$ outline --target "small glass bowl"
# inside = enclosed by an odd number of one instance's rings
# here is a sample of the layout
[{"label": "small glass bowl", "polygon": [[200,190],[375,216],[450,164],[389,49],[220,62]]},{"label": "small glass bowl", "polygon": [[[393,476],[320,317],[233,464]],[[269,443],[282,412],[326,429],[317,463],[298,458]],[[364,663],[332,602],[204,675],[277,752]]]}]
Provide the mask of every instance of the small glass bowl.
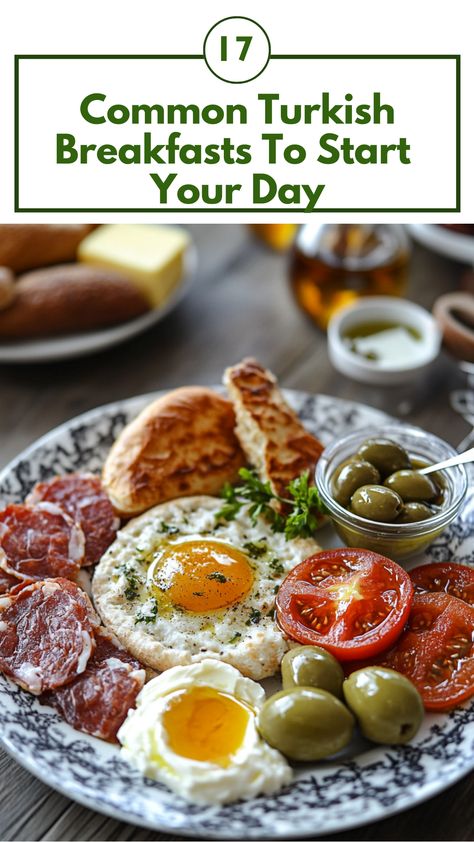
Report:
[{"label": "small glass bowl", "polygon": [[348,546],[365,548],[398,560],[404,559],[422,551],[455,519],[463,503],[468,486],[466,472],[463,466],[458,466],[442,472],[445,499],[441,510],[432,517],[415,523],[383,523],[361,517],[349,511],[335,501],[331,494],[330,486],[333,473],[341,463],[355,454],[367,438],[380,437],[391,439],[404,447],[411,458],[431,465],[458,454],[450,445],[433,435],[415,427],[387,425],[376,429],[363,429],[334,442],[324,450],[318,462],[316,472],[316,484],[337,532]]}]

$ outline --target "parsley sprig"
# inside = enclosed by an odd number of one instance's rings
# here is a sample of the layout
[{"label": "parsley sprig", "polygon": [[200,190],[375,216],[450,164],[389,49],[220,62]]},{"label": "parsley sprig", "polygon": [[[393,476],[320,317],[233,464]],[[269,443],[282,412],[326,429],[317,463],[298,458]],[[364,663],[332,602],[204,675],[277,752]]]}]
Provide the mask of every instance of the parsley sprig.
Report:
[{"label": "parsley sprig", "polygon": [[[219,520],[233,521],[244,504],[249,504],[249,515],[254,526],[260,516],[270,523],[274,532],[284,532],[287,539],[302,537],[309,537],[318,529],[327,510],[316,487],[310,486],[308,470],[292,481],[288,487],[288,497],[282,497],[274,493],[269,482],[261,482],[255,470],[243,468],[238,472],[243,483],[233,486],[228,483],[223,487],[221,494],[225,502],[217,514]],[[278,511],[274,504],[281,504],[288,515]]]}]

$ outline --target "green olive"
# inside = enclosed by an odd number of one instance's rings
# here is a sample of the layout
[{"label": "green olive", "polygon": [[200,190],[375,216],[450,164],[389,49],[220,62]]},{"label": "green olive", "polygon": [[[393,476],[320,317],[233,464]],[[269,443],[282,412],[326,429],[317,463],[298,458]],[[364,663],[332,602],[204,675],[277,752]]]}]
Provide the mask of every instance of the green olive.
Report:
[{"label": "green olive", "polygon": [[422,699],[417,689],[408,678],[393,670],[381,667],[366,667],[351,674],[344,682],[343,689],[346,702],[357,718],[362,732],[367,738],[376,743],[401,744],[410,741],[416,734],[423,720],[424,710]]},{"label": "green olive", "polygon": [[398,516],[403,508],[403,499],[394,491],[381,485],[367,485],[359,488],[353,495],[350,502],[351,510],[356,514],[364,518],[387,523],[393,522]]},{"label": "green olive", "polygon": [[421,521],[433,517],[434,512],[425,503],[419,502],[411,502],[405,504],[400,514],[397,518],[397,523],[412,523]]},{"label": "green olive", "polygon": [[320,688],[342,699],[342,686],[344,678],[344,672],[337,660],[328,652],[320,647],[307,645],[308,646],[298,646],[285,653],[281,663],[283,689],[289,689],[295,686],[308,686]]},{"label": "green olive", "polygon": [[436,484],[430,476],[422,474],[415,470],[401,470],[392,474],[386,478],[384,485],[398,493],[406,503],[428,501],[433,500],[439,496],[439,490]]},{"label": "green olive", "polygon": [[311,761],[321,759],[337,753],[351,741],[354,725],[354,717],[343,703],[325,690],[309,687],[297,687],[283,690],[272,696],[265,702],[259,714],[258,727],[263,738],[272,746],[289,758],[299,761]]},{"label": "green olive", "polygon": [[361,486],[371,484],[378,484],[380,481],[380,475],[377,469],[369,462],[358,459],[349,461],[344,464],[332,481],[332,493],[335,500],[343,506],[348,504],[354,492]]},{"label": "green olive", "polygon": [[347,458],[346,460],[342,461],[334,471],[332,477],[333,481],[337,479],[342,469],[353,462],[358,460],[357,454],[353,454],[353,455]]},{"label": "green olive", "polygon": [[395,471],[411,467],[410,457],[403,447],[391,440],[382,438],[374,438],[368,439],[360,446],[358,453],[358,457],[363,460],[367,461],[374,465],[384,478]]}]

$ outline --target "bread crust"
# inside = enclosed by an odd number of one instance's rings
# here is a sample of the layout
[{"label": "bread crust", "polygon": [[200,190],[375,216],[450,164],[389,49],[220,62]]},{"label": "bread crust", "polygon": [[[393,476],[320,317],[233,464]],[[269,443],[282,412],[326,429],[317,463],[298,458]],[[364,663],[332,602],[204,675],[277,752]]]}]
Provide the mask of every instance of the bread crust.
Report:
[{"label": "bread crust", "polygon": [[177,497],[218,494],[224,483],[236,481],[239,468],[245,464],[245,457],[234,431],[235,417],[231,403],[208,388],[193,386],[177,389],[156,400],[146,408],[122,431],[107,457],[103,471],[103,483],[116,511],[126,517],[137,515],[158,504]]},{"label": "bread crust", "polygon": [[262,481],[269,481],[274,493],[285,497],[289,482],[308,470],[312,480],[316,463],[323,449],[323,445],[307,431],[283,397],[274,375],[253,358],[245,358],[242,362],[225,370],[224,381],[234,405],[237,420],[236,433],[249,462],[255,466]]},{"label": "bread crust", "polygon": [[97,226],[92,224],[1,224],[0,229],[0,264],[8,267],[16,273],[44,266],[75,260],[77,247],[87,234]]},{"label": "bread crust", "polygon": [[90,330],[126,321],[146,312],[149,306],[143,294],[126,278],[115,272],[79,264],[66,264],[32,271],[19,276],[14,286],[15,297],[12,303],[0,312],[0,337],[13,339],[52,335]]}]

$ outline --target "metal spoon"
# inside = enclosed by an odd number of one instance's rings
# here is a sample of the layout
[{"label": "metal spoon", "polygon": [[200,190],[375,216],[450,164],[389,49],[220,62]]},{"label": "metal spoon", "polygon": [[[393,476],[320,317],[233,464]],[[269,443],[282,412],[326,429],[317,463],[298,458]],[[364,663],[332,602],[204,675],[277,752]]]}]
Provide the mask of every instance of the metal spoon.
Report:
[{"label": "metal spoon", "polygon": [[424,468],[418,471],[420,474],[425,475],[444,469],[467,463],[474,461],[474,447],[462,453],[436,464]]}]

